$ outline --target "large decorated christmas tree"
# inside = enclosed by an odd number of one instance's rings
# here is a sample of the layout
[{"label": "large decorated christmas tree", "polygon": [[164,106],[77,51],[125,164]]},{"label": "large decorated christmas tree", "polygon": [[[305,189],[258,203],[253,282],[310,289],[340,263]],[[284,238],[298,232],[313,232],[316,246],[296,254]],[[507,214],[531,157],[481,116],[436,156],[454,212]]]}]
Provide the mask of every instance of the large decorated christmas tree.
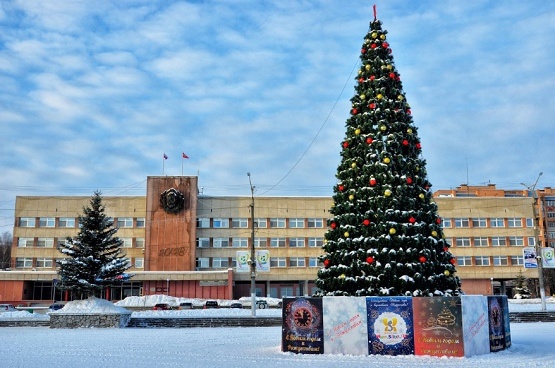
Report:
[{"label": "large decorated christmas tree", "polygon": [[338,182],[334,189],[332,214],[325,237],[324,253],[321,257],[324,267],[319,270],[316,284],[320,290],[317,295],[373,296],[454,296],[460,294],[460,280],[455,274],[455,260],[443,236],[442,225],[427,177],[425,160],[421,156],[421,145],[393,58],[386,31],[382,29],[382,23],[374,16],[360,52],[361,62],[349,117],[346,122],[346,135],[342,144],[341,161],[336,174]]}]

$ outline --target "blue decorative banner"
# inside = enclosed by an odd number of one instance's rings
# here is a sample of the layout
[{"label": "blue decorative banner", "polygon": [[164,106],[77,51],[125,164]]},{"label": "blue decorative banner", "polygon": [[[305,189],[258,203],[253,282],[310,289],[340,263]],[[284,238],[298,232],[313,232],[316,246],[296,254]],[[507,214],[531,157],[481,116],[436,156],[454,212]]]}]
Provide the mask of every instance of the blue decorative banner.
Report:
[{"label": "blue decorative banner", "polygon": [[414,354],[414,333],[413,324],[412,301],[412,297],[368,297],[366,300],[367,304],[368,336],[368,354],[395,355],[409,355]]},{"label": "blue decorative banner", "polygon": [[283,320],[282,333],[282,352],[288,352],[310,354],[323,354],[324,349],[323,328],[323,319],[322,298],[284,298],[282,316]]},{"label": "blue decorative banner", "polygon": [[368,350],[367,308],[366,306],[366,297],[337,296],[323,298],[324,324],[324,354],[333,354],[368,355]]}]

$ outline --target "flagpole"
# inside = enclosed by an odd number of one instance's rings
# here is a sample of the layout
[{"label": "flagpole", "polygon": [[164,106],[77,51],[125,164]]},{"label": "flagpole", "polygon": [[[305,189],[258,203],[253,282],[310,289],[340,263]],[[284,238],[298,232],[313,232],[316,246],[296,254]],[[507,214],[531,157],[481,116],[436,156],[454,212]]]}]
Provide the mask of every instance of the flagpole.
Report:
[{"label": "flagpole", "polygon": [[162,161],[163,163],[163,169],[162,176],[164,176],[165,163],[165,159],[164,156]]},{"label": "flagpole", "polygon": [[181,167],[182,165],[181,169],[182,168],[181,172],[181,176],[183,176],[183,170],[184,162],[184,158],[182,154],[182,163]]}]

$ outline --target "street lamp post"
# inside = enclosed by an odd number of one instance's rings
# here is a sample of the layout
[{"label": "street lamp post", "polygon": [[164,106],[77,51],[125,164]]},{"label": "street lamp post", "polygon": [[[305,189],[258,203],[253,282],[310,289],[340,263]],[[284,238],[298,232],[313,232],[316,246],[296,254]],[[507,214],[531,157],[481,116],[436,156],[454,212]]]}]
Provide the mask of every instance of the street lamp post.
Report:
[{"label": "street lamp post", "polygon": [[252,200],[250,205],[251,213],[251,222],[252,226],[251,237],[251,254],[250,258],[251,286],[251,314],[253,317],[256,316],[256,292],[255,283],[256,273],[255,250],[255,228],[254,205],[254,188],[252,184],[251,179],[250,173],[246,173],[248,174],[250,187],[251,191],[251,198]]},{"label": "street lamp post", "polygon": [[535,182],[532,186],[528,186],[523,183],[520,184],[524,185],[532,196],[534,201],[533,203],[534,223],[534,235],[536,243],[535,245],[536,253],[537,264],[538,274],[539,287],[541,302],[541,310],[546,312],[546,300],[544,284],[543,275],[543,267],[541,253],[541,247],[539,243],[539,223],[535,223],[537,219],[539,222],[538,205],[539,207],[538,197],[536,189],[535,189],[540,177],[542,176],[543,172],[540,172]]}]

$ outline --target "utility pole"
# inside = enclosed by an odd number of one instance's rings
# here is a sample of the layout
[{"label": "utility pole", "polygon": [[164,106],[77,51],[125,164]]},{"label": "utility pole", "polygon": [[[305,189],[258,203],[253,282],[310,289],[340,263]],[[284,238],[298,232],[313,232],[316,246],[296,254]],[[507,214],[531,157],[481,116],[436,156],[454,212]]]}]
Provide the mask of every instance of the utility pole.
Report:
[{"label": "utility pole", "polygon": [[535,182],[532,186],[527,186],[521,182],[521,184],[528,188],[529,193],[532,195],[533,199],[534,225],[536,245],[536,254],[538,273],[539,285],[541,301],[541,310],[546,312],[546,299],[544,286],[543,273],[543,267],[541,253],[542,248],[539,242],[539,214],[538,212],[539,208],[539,204],[538,195],[536,190],[536,186],[543,173],[544,172],[540,172]]},{"label": "utility pole", "polygon": [[251,212],[251,223],[252,227],[251,236],[251,255],[250,259],[251,277],[251,314],[254,318],[256,315],[256,294],[255,281],[256,275],[255,242],[255,228],[254,205],[254,188],[251,181],[251,177],[250,172],[246,174],[249,178],[249,182],[251,191],[251,202],[250,206]]}]

